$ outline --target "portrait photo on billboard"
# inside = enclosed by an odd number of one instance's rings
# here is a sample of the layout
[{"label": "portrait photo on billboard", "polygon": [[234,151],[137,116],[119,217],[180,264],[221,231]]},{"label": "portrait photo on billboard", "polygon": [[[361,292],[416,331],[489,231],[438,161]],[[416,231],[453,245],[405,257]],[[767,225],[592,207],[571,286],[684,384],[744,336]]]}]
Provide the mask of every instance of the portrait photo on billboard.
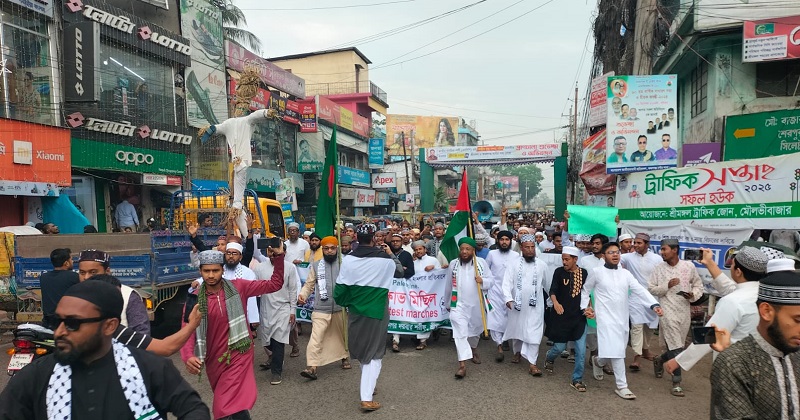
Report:
[{"label": "portrait photo on billboard", "polygon": [[607,121],[606,170],[608,174],[616,174],[669,168],[678,166],[678,152],[681,142],[679,136],[677,114],[677,75],[662,75],[634,76],[620,75],[607,77]]}]

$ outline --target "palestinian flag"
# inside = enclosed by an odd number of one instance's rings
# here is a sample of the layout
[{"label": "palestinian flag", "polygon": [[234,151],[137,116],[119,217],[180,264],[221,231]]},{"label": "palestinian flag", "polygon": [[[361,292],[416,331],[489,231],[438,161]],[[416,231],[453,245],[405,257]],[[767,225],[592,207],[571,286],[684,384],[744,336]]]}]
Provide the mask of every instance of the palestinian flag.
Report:
[{"label": "palestinian flag", "polygon": [[444,235],[440,246],[440,250],[449,262],[457,258],[459,253],[458,242],[461,238],[468,236],[473,238],[473,232],[471,222],[471,213],[467,173],[464,167],[461,186],[456,206],[454,215],[450,222]]},{"label": "palestinian flag", "polygon": [[336,203],[338,199],[337,176],[338,176],[337,157],[337,132],[335,124],[326,155],[322,176],[322,182],[320,186],[318,200],[315,223],[315,231],[320,237],[333,236],[337,216],[336,213]]}]

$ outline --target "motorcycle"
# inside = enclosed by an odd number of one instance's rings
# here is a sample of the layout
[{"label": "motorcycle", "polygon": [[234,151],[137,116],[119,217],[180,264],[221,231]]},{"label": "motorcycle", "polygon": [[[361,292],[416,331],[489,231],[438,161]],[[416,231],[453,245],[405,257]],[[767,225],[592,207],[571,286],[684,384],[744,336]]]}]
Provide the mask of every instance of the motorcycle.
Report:
[{"label": "motorcycle", "polygon": [[14,374],[29,364],[36,358],[40,357],[53,352],[55,348],[53,331],[42,326],[34,324],[20,324],[14,331],[13,347],[9,348],[7,352],[11,357],[7,369],[8,376],[14,376]]}]

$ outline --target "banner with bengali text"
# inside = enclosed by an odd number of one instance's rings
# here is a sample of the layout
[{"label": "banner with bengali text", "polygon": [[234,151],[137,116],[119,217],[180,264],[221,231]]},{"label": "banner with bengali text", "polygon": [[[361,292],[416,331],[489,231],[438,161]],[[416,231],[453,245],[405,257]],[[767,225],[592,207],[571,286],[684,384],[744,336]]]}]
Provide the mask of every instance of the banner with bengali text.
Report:
[{"label": "banner with bengali text", "polygon": [[768,229],[800,229],[800,191],[797,186],[800,181],[800,153],[766,158],[715,163],[683,168],[631,174],[619,177],[617,185],[616,205],[620,210],[620,220],[655,225],[668,225],[672,222],[690,223],[697,226],[726,228],[741,227]]}]

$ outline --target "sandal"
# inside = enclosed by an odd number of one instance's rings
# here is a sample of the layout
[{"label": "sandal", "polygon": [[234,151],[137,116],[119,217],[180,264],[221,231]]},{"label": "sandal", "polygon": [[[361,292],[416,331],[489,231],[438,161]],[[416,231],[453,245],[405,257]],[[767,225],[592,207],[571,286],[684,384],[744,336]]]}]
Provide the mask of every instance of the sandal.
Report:
[{"label": "sandal", "polygon": [[592,356],[591,359],[592,368],[593,372],[593,377],[597,380],[599,381],[604,379],[603,368],[598,363],[598,357],[596,356]]},{"label": "sandal", "polygon": [[399,348],[399,343],[393,341],[392,344],[392,351],[396,353],[400,351]]},{"label": "sandal", "polygon": [[622,398],[627,400],[631,400],[636,399],[636,396],[627,388],[623,388],[625,389],[617,389],[615,390],[616,394]]},{"label": "sandal", "polygon": [[653,360],[654,368],[654,373],[656,378],[661,378],[663,377],[664,369],[663,362],[660,357],[656,357],[654,361]]},{"label": "sandal", "polygon": [[671,395],[678,397],[683,397],[686,395],[685,394],[680,384],[675,384],[671,391]]},{"label": "sandal", "polygon": [[416,346],[416,350],[424,350],[427,346],[426,340],[421,340],[417,347]]},{"label": "sandal", "polygon": [[511,363],[517,364],[520,363],[521,358],[521,354],[519,353],[517,353],[512,356]]},{"label": "sandal", "polygon": [[300,354],[300,352],[299,348],[295,347],[296,348],[293,348],[289,356],[292,357],[298,357]]},{"label": "sandal", "polygon": [[629,365],[629,369],[634,372],[636,372],[640,371],[640,369],[639,360],[641,356],[635,354],[633,362]]},{"label": "sandal", "polygon": [[466,367],[464,366],[460,367],[459,368],[455,374],[455,378],[458,379],[463,379],[466,375]]},{"label": "sandal", "polygon": [[529,368],[529,372],[532,376],[537,377],[541,377],[542,375],[542,371],[535,365],[531,365]]},{"label": "sandal", "polygon": [[586,386],[580,381],[575,381],[571,383],[571,386],[579,392],[586,392]]},{"label": "sandal", "polygon": [[317,376],[315,372],[315,369],[310,369],[308,368],[301,371],[300,375],[304,377],[312,380],[316,380]]},{"label": "sandal", "polygon": [[471,360],[473,364],[481,364],[481,360],[479,354],[475,351],[473,349],[473,356]]},{"label": "sandal", "polygon": [[350,362],[349,359],[345,358],[346,359],[342,359],[342,369],[347,370],[347,369],[351,369],[352,367]]}]

